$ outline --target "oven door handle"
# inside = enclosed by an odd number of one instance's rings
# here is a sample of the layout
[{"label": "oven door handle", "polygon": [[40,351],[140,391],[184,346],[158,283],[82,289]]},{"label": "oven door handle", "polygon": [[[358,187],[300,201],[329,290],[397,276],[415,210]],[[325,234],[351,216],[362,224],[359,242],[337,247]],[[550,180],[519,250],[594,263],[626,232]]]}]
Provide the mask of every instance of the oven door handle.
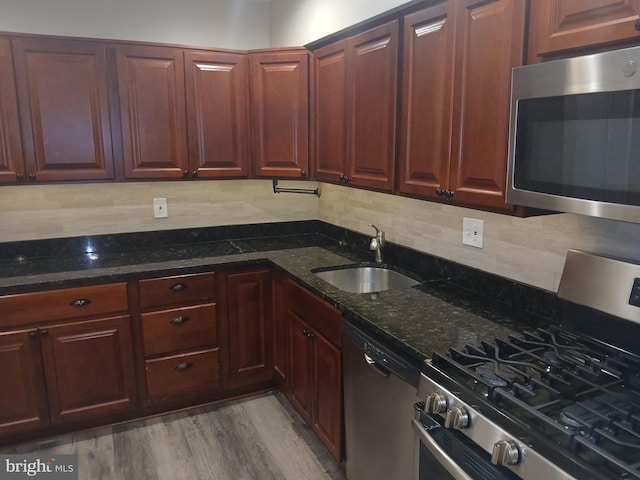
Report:
[{"label": "oven door handle", "polygon": [[453,476],[455,480],[473,480],[458,464],[453,461],[435,440],[423,427],[418,420],[413,419],[412,421],[414,429],[419,436],[421,441],[429,451],[446,470]]}]

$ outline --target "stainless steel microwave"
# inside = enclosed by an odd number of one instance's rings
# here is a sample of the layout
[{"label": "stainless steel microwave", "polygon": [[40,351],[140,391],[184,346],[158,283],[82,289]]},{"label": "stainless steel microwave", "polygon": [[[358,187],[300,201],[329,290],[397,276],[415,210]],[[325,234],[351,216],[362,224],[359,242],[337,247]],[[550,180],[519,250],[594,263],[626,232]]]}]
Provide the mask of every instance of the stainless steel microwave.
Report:
[{"label": "stainless steel microwave", "polygon": [[568,212],[640,223],[640,47],[624,49],[515,68],[512,75],[511,121],[506,198],[508,203],[562,212]]}]

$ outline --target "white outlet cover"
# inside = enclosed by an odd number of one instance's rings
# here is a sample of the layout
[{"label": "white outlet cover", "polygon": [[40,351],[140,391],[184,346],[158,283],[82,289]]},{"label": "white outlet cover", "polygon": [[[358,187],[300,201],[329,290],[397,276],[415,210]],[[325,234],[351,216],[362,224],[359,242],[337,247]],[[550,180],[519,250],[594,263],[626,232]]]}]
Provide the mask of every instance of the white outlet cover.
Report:
[{"label": "white outlet cover", "polygon": [[154,216],[156,218],[168,218],[167,198],[153,198]]},{"label": "white outlet cover", "polygon": [[483,248],[483,239],[484,221],[479,219],[466,218],[463,218],[462,241],[463,244],[479,248]]}]

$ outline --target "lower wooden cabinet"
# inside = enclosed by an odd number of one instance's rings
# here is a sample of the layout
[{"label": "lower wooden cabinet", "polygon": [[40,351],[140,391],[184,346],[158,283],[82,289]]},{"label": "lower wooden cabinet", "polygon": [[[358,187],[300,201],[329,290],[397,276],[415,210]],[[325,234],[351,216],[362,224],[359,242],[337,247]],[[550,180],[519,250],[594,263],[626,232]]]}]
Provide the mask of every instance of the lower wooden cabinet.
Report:
[{"label": "lower wooden cabinet", "polygon": [[271,273],[269,269],[230,272],[226,277],[228,329],[229,333],[229,370],[230,382],[232,386],[263,381],[271,381],[273,374],[273,364],[272,335],[273,328],[271,307],[272,303],[271,280]]},{"label": "lower wooden cabinet", "polygon": [[274,380],[281,389],[287,391],[289,384],[289,331],[287,319],[286,291],[287,275],[280,271],[274,271],[272,277],[273,313],[273,334]]},{"label": "lower wooden cabinet", "polygon": [[135,405],[135,388],[129,324],[130,320],[128,314],[109,318],[56,325],[38,330],[43,360],[49,403],[50,414],[52,422],[77,421],[104,416],[118,412],[123,412]]},{"label": "lower wooden cabinet", "polygon": [[40,348],[37,336],[37,330],[19,330],[0,333],[0,362],[3,371],[2,388],[0,392],[0,437],[26,431],[35,430],[49,424],[49,414]]},{"label": "lower wooden cabinet", "polygon": [[287,393],[292,403],[338,461],[342,460],[343,440],[342,376],[340,341],[341,312],[291,281],[287,285],[287,317],[289,329],[289,376]]},{"label": "lower wooden cabinet", "polygon": [[220,389],[222,385],[219,330],[221,321],[218,309],[216,275],[212,272],[161,277],[137,281],[138,301],[141,310],[140,317],[144,371],[142,390],[147,404],[158,404],[201,394],[210,393]]},{"label": "lower wooden cabinet", "polygon": [[147,395],[151,399],[173,397],[181,395],[213,390],[220,385],[219,358],[219,349],[215,348],[207,350],[162,357],[146,361]]},{"label": "lower wooden cabinet", "polygon": [[303,319],[299,317],[296,313],[289,311],[289,318],[290,363],[290,385],[289,398],[298,411],[308,423],[312,423],[313,394],[314,346],[309,336],[310,329]]},{"label": "lower wooden cabinet", "polygon": [[128,411],[136,405],[136,398],[129,316],[123,315],[93,320],[80,321],[22,330],[0,333],[0,361],[3,366],[3,386],[0,396],[0,436],[21,433],[65,422],[73,423]]},{"label": "lower wooden cabinet", "polygon": [[343,454],[343,425],[341,359],[341,312],[289,278],[288,274],[260,265],[226,268],[220,271],[147,278],[118,283],[0,296],[0,364],[3,372],[0,384],[0,444],[23,438],[136,417],[259,391],[278,385],[339,462]]}]

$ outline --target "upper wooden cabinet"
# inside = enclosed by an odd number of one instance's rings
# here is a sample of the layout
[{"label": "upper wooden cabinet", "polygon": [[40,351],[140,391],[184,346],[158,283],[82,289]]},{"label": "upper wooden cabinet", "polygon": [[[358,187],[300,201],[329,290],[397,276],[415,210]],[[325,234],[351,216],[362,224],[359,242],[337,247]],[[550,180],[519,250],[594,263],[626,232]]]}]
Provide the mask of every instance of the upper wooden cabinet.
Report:
[{"label": "upper wooden cabinet", "polygon": [[24,179],[25,175],[20,136],[19,121],[11,45],[9,38],[0,38],[0,183],[12,183]]},{"label": "upper wooden cabinet", "polygon": [[444,2],[435,6],[408,16],[404,20],[404,44],[401,129],[398,165],[398,190],[404,193],[428,197],[436,197],[436,191],[448,190],[451,129],[451,113],[454,31],[454,20],[449,4]]},{"label": "upper wooden cabinet", "polygon": [[460,0],[456,13],[456,39],[452,142],[450,188],[455,194],[455,200],[466,205],[480,205],[498,208],[511,208],[505,204],[506,174],[506,164],[508,153],[511,81],[512,68],[523,64],[526,0],[496,0],[492,2],[473,0]]},{"label": "upper wooden cabinet", "polygon": [[313,148],[316,179],[331,182],[339,182],[386,191],[392,191],[394,180],[396,112],[398,35],[398,22],[394,21],[342,41],[317,49],[313,55]]},{"label": "upper wooden cabinet", "polygon": [[248,140],[248,72],[246,55],[221,52],[185,51],[185,64],[187,113],[189,152],[189,165],[191,176],[224,178],[229,177],[243,177],[249,175]]},{"label": "upper wooden cabinet", "polygon": [[[12,40],[24,159],[24,171],[17,172],[31,180],[46,181],[87,180],[105,180],[114,178],[114,169],[110,117],[106,45],[99,42],[20,37]],[[3,95],[7,96],[8,104],[3,106],[3,110],[12,108],[12,102],[5,87],[11,89],[10,82],[3,73]]]},{"label": "upper wooden cabinet", "polygon": [[184,50],[166,47],[117,45],[116,50],[123,144],[124,174],[125,178],[158,178],[195,177],[214,178],[245,177],[249,174],[247,145],[248,137],[247,107],[248,88],[246,55],[225,52]]},{"label": "upper wooden cabinet", "polygon": [[309,112],[308,99],[309,67],[308,53],[304,50],[268,50],[251,52],[251,94],[253,138],[253,156],[255,175],[260,176],[290,178],[306,178],[309,172],[308,131]]},{"label": "upper wooden cabinet", "polygon": [[640,17],[640,0],[534,0],[530,5],[529,62],[534,63],[545,57],[572,54],[566,50],[581,49],[594,49],[618,45],[640,44],[640,32],[636,23]]},{"label": "upper wooden cabinet", "polygon": [[511,209],[504,201],[508,141],[511,68],[523,64],[526,0],[455,0],[429,8],[405,19],[405,34],[402,135],[400,153],[398,191],[405,193],[430,198],[448,199],[457,203],[499,209]]},{"label": "upper wooden cabinet", "polygon": [[189,173],[186,119],[186,106],[183,50],[166,47],[128,45],[115,46],[122,132],[124,173],[126,178],[182,177]]}]

